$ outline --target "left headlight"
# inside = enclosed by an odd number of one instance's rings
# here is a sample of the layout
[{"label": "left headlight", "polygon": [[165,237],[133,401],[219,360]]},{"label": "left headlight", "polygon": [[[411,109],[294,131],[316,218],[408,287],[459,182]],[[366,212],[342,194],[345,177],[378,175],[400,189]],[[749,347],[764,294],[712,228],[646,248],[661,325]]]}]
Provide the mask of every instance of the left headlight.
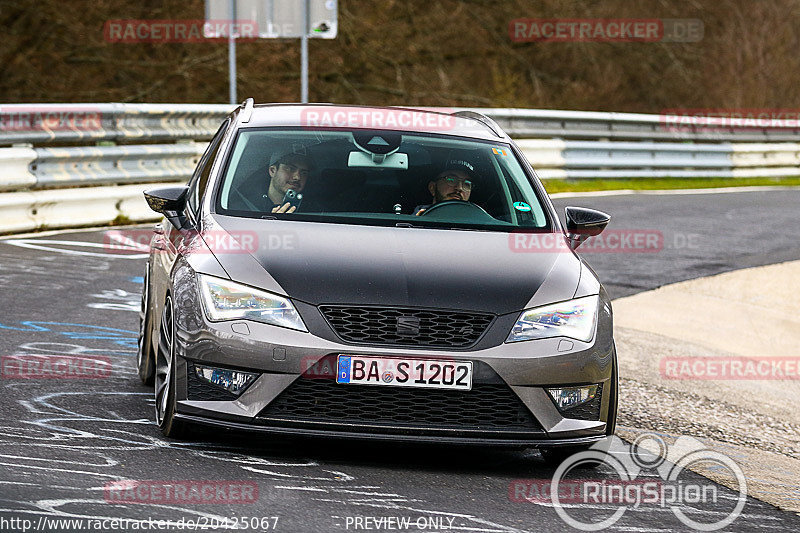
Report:
[{"label": "left headlight", "polygon": [[599,299],[596,295],[571,300],[532,309],[523,312],[514,326],[506,342],[513,342],[562,336],[586,342],[590,341],[594,335]]},{"label": "left headlight", "polygon": [[209,319],[215,321],[241,319],[251,320],[296,330],[307,332],[305,325],[294,307],[289,300],[283,297],[226,280],[205,275],[198,275],[204,308]]}]

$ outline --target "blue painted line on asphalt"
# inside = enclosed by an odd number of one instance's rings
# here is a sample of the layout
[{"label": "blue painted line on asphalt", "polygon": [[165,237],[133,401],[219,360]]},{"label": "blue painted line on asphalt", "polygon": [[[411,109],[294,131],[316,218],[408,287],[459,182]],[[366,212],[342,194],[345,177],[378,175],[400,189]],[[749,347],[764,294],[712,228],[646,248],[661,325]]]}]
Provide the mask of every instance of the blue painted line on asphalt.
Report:
[{"label": "blue painted line on asphalt", "polygon": [[[137,344],[138,332],[108,327],[85,324],[38,321],[37,321],[19,321],[20,327],[0,323],[0,329],[19,331],[52,332],[73,339],[96,340],[111,340],[116,344],[128,348],[137,348]],[[70,328],[86,328],[86,331],[78,331],[64,330],[65,327]]]}]

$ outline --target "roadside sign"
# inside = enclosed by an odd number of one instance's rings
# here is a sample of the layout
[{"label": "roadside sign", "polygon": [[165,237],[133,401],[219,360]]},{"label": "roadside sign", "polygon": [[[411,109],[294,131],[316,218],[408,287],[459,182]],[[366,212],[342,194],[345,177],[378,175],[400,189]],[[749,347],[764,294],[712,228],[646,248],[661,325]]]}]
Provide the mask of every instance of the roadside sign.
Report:
[{"label": "roadside sign", "polygon": [[[257,37],[262,38],[300,38],[304,36],[304,9],[306,2],[295,0],[234,0],[235,16],[231,17],[231,0],[206,0],[206,21],[234,20],[241,23],[256,21],[257,25]],[[337,0],[307,0],[308,30],[305,35],[309,38],[335,39],[338,29]],[[206,37],[213,38],[228,37],[225,25],[209,25],[206,29]]]},{"label": "roadside sign", "polygon": [[257,25],[257,38],[301,38],[301,103],[308,103],[308,38],[334,39],[337,34],[337,0],[206,0],[205,6],[206,20],[204,31],[206,38],[228,37],[229,65],[229,103],[233,104],[237,103],[236,74],[236,43],[238,28],[246,27],[253,36],[252,26]]}]

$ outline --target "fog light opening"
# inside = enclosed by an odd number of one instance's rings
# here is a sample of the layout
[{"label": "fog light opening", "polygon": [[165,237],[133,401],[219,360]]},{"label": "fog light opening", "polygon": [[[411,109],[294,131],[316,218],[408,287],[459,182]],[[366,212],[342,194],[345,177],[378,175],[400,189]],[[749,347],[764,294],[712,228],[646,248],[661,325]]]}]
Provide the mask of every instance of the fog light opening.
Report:
[{"label": "fog light opening", "polygon": [[550,395],[558,407],[559,411],[565,411],[577,406],[593,400],[596,396],[598,391],[598,384],[585,386],[550,388],[547,389]]},{"label": "fog light opening", "polygon": [[223,389],[237,396],[243,392],[259,376],[256,373],[244,372],[199,365],[195,364],[194,368],[197,377],[213,385]]}]

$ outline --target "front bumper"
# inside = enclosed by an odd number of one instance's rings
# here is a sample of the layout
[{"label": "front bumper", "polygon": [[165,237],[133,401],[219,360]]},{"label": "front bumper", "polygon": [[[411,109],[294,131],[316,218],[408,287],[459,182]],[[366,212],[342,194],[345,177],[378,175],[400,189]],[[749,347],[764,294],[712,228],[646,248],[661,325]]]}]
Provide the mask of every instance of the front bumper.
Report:
[{"label": "front bumper", "polygon": [[[496,345],[465,350],[449,350],[371,346],[356,346],[337,341],[332,332],[321,336],[315,329],[324,323],[308,316],[317,310],[311,306],[298,307],[311,333],[291,330],[250,321],[209,322],[203,315],[192,283],[187,283],[176,296],[176,411],[178,418],[195,423],[264,433],[340,437],[358,439],[523,446],[550,446],[591,444],[607,436],[617,386],[613,371],[615,364],[610,302],[602,294],[596,334],[590,344],[562,337]],[[475,367],[473,391],[490,390],[502,395],[503,404],[484,403],[475,396],[475,403],[484,406],[473,424],[465,416],[472,407],[472,397],[442,397],[425,389],[382,387],[335,384],[333,371],[323,385],[324,376],[312,376],[317,381],[307,388],[310,371],[342,354],[472,361]],[[198,395],[188,376],[194,364],[259,373],[259,377],[238,398],[210,399],[208,395]],[[596,416],[572,417],[559,411],[546,389],[554,386],[603,384]],[[435,404],[441,416],[398,417],[383,416],[394,409],[419,414]],[[515,408],[516,418],[498,420],[489,413],[495,405]],[[352,390],[381,389],[377,392],[339,398],[339,391]],[[517,316],[497,317],[494,327],[507,328]],[[299,403],[309,408],[302,412],[284,408]],[[298,395],[297,388],[312,391]]]},{"label": "front bumper", "polygon": [[338,429],[290,428],[261,426],[233,421],[178,413],[176,419],[207,427],[249,432],[267,435],[298,436],[332,439],[341,439],[363,441],[424,443],[462,445],[475,445],[503,447],[534,447],[538,448],[551,447],[584,445],[589,446],[605,439],[605,435],[559,439],[525,439],[495,438],[490,436],[474,437],[468,437],[448,435],[419,435],[391,434],[367,432],[362,430]]}]

